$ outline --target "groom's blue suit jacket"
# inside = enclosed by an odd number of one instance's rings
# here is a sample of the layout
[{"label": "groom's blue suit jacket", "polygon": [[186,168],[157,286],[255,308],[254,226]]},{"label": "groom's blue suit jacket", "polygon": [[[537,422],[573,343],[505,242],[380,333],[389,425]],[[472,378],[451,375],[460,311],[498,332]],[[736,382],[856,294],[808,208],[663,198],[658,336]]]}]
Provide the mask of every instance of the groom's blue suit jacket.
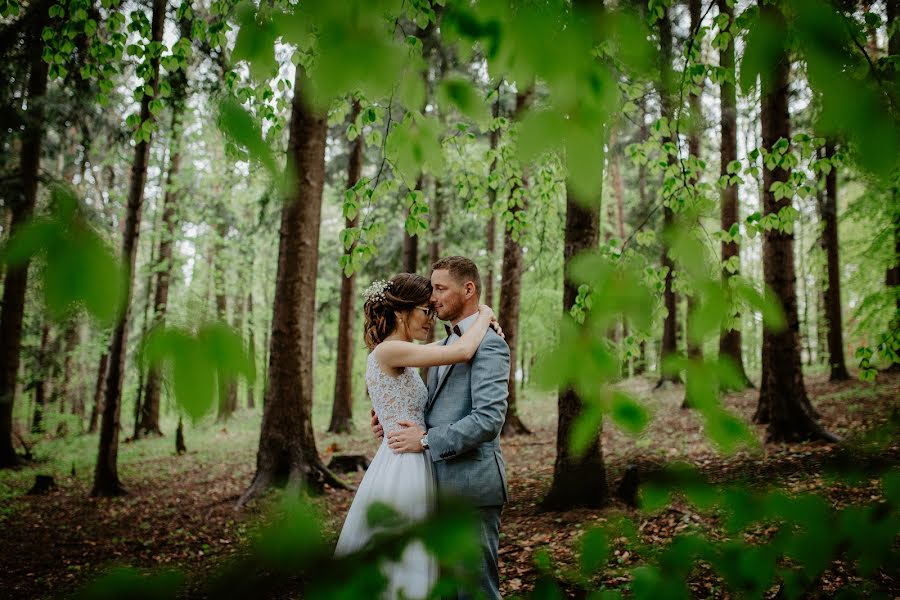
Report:
[{"label": "groom's blue suit jacket", "polygon": [[430,368],[427,377],[429,395],[425,416],[430,453],[439,492],[459,495],[479,506],[496,506],[507,502],[507,491],[505,465],[499,442],[499,436],[504,423],[508,405],[508,383],[510,371],[509,348],[504,340],[489,328],[471,362],[450,365],[439,380],[437,367]]}]

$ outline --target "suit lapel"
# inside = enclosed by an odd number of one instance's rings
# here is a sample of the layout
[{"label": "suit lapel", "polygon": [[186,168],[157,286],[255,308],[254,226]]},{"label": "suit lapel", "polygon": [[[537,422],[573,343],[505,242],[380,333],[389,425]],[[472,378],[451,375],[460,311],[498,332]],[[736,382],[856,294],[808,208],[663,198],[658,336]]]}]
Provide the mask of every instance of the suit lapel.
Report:
[{"label": "suit lapel", "polygon": [[[427,403],[426,410],[430,408],[434,401],[444,382],[449,375],[454,365],[449,365],[444,372],[443,377],[437,378],[441,367],[433,367],[429,369],[429,382],[428,386],[429,392],[429,398]],[[442,346],[446,346],[449,339],[449,335],[443,342]]]}]

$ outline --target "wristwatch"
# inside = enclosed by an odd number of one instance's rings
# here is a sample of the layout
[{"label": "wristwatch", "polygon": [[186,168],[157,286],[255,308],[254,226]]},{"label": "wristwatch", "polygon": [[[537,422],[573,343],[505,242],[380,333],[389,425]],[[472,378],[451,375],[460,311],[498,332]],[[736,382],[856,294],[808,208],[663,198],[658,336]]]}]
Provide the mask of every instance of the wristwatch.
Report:
[{"label": "wristwatch", "polygon": [[423,449],[429,449],[427,434],[420,439],[420,443]]}]

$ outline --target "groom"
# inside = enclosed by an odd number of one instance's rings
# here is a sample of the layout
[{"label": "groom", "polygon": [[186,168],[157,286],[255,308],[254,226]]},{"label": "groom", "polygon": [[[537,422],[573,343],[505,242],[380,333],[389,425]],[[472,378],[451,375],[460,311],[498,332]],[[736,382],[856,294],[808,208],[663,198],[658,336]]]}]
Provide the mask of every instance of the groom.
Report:
[{"label": "groom", "polygon": [[[482,548],[481,585],[484,595],[490,600],[499,599],[498,545],[501,510],[507,499],[505,467],[498,438],[506,416],[510,364],[509,349],[505,341],[492,329],[488,330],[471,362],[430,368],[427,375],[428,397],[425,413],[426,432],[411,423],[389,435],[388,444],[396,452],[412,452],[425,450],[433,463],[438,492],[459,495],[479,508],[481,517],[480,543]],[[431,282],[433,289],[431,301],[438,318],[451,323],[445,344],[454,344],[477,318],[481,286],[478,268],[468,257],[452,256],[440,260],[432,266]],[[382,429],[373,416],[373,431],[380,436]]]}]

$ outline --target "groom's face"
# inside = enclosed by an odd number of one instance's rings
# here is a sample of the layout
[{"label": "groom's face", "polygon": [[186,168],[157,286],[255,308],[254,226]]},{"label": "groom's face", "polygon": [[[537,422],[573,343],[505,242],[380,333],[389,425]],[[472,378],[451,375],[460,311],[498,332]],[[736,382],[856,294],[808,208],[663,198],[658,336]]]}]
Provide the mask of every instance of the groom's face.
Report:
[{"label": "groom's face", "polygon": [[435,309],[438,318],[445,321],[452,321],[460,317],[467,299],[467,286],[456,281],[446,269],[433,270],[431,275],[432,293],[430,300],[432,305]]}]

